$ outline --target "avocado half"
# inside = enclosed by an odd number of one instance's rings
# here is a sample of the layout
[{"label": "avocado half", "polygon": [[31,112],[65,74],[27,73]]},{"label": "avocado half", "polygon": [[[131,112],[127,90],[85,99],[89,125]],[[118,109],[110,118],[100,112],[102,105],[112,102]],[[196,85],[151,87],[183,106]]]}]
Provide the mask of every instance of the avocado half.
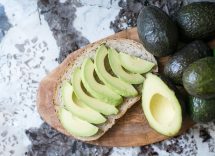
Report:
[{"label": "avocado half", "polygon": [[182,123],[182,110],[179,102],[174,92],[157,76],[153,74],[149,73],[146,75],[146,79],[144,83],[142,94],[142,107],[145,115],[148,121],[148,122],[153,129],[162,134],[168,136],[172,136],[176,135],[179,131],[181,127]]}]

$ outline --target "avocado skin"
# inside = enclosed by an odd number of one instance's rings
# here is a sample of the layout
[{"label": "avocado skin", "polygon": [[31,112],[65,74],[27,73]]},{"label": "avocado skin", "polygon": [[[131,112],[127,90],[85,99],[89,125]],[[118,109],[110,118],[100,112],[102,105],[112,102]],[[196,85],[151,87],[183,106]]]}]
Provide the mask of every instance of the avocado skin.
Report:
[{"label": "avocado skin", "polygon": [[194,96],[197,97],[207,99],[211,98],[215,98],[215,57],[207,57],[196,61],[188,66],[185,70],[183,74],[182,81],[183,79],[183,85],[186,90],[189,94]]},{"label": "avocado skin", "polygon": [[175,86],[175,85],[171,79],[170,79],[164,75],[162,74],[159,75],[159,76],[164,83],[173,91],[174,91],[175,95],[177,98],[181,106],[182,112],[182,116],[185,117],[186,115],[186,107],[185,102],[187,102],[188,97],[186,93],[183,89],[182,86],[180,89]]},{"label": "avocado skin", "polygon": [[199,40],[197,40],[192,42],[180,50],[176,52],[170,60],[165,64],[164,68],[164,72],[165,76],[169,77],[174,83],[178,84],[182,84],[182,78],[183,72],[188,66],[190,64],[199,59],[212,55],[212,53],[207,45],[203,42]]},{"label": "avocado skin", "polygon": [[177,46],[178,38],[178,32],[177,27],[170,18],[167,14],[157,7],[153,6],[147,6],[142,9],[138,17],[137,22],[137,29],[139,37],[144,46],[148,51],[154,55],[159,57],[164,56],[166,56],[173,53]]},{"label": "avocado skin", "polygon": [[179,28],[179,30],[183,37],[189,39],[207,39],[207,38],[215,35],[215,3],[209,2],[195,2],[181,8],[177,13],[176,16],[176,21]]},{"label": "avocado skin", "polygon": [[209,122],[215,119],[215,98],[209,99],[203,99],[195,97],[190,96],[189,99],[188,108],[188,112],[191,118],[196,122]]}]

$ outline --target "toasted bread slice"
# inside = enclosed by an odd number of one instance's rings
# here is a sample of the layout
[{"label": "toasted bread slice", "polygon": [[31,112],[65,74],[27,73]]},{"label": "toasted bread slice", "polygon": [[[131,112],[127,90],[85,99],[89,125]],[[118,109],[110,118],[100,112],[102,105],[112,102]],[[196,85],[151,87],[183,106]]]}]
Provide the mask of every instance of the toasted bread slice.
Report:
[{"label": "toasted bread slice", "polygon": [[[103,40],[100,42],[94,44],[90,47],[85,49],[85,51],[78,52],[77,55],[73,55],[72,60],[68,65],[64,72],[61,76],[61,78],[57,84],[55,92],[54,101],[56,112],[58,108],[63,106],[61,94],[62,81],[70,81],[71,75],[76,68],[81,66],[85,58],[94,58],[97,49],[99,45],[104,44],[108,47],[110,47],[114,48],[118,51],[126,53],[132,56],[135,56],[154,63],[156,64],[155,69],[154,67],[153,72],[157,72],[158,71],[157,62],[153,55],[148,52],[141,44],[132,40],[126,39],[106,39],[108,40]],[[107,132],[116,122],[116,120],[123,116],[129,108],[133,105],[139,100],[140,100],[140,96],[136,96],[138,97],[128,98],[124,98],[124,100],[122,104],[117,107],[119,111],[118,114],[114,115],[106,116],[107,120],[104,124],[98,125],[97,126],[99,127],[99,131],[94,136],[88,137],[82,137],[72,136],[75,138],[84,141],[90,141],[95,140],[99,138]],[[140,91],[140,87],[136,86],[137,90]]]}]

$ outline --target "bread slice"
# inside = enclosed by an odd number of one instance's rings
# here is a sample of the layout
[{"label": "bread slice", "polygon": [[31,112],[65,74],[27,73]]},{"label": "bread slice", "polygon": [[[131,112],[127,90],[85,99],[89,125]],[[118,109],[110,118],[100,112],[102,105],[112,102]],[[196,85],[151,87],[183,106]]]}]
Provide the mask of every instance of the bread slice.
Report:
[{"label": "bread slice", "polygon": [[[70,60],[72,60],[68,65],[64,72],[61,76],[61,78],[57,84],[55,92],[54,101],[56,111],[57,111],[59,107],[63,106],[62,100],[61,89],[63,80],[64,81],[69,81],[73,72],[77,67],[81,67],[82,64],[85,58],[94,58],[97,49],[99,45],[104,44],[108,47],[110,47],[114,48],[118,51],[126,53],[132,56],[134,56],[147,60],[156,64],[155,69],[154,67],[153,72],[157,72],[158,70],[157,66],[157,62],[153,55],[148,52],[141,44],[132,40],[126,39],[106,39],[108,40],[103,40],[94,44],[93,45],[93,46],[87,48],[83,51],[79,51],[77,55],[73,55],[74,57]],[[140,96],[136,96],[138,97],[128,98],[124,98],[124,100],[122,104],[117,107],[119,111],[118,114],[114,115],[106,116],[107,120],[104,124],[98,125],[97,126],[99,127],[99,131],[94,136],[88,137],[82,137],[72,136],[75,138],[84,141],[89,141],[96,140],[106,133],[116,122],[116,120],[123,116],[130,107],[140,100]],[[136,87],[139,92],[141,87],[141,86],[134,86]]]}]

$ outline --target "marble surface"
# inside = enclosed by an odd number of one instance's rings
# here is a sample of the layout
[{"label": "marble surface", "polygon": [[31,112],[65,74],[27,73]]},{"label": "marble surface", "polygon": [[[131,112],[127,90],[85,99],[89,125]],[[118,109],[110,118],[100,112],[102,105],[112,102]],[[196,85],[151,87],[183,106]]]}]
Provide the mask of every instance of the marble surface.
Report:
[{"label": "marble surface", "polygon": [[35,107],[37,90],[40,80],[60,63],[70,52],[82,47],[88,43],[93,42],[116,32],[136,25],[136,18],[143,5],[152,4],[160,7],[167,12],[171,14],[182,6],[192,1],[181,0],[168,2],[164,1],[134,1],[112,0],[108,1],[96,0],[92,1],[86,0],[76,0],[72,1],[62,0],[58,1],[54,0],[40,0],[37,5],[37,0],[30,0],[26,1],[20,0],[0,0],[0,100],[0,156],[8,156],[13,155],[17,156],[26,155],[56,156],[67,155],[99,155],[122,156],[130,156],[159,155],[163,156],[170,155],[182,155],[215,156],[215,122],[211,122],[207,124],[199,124],[190,129],[187,133],[175,138],[151,145],[142,147],[116,148],[106,148],[88,145],[65,136],[52,129],[42,121]]}]

